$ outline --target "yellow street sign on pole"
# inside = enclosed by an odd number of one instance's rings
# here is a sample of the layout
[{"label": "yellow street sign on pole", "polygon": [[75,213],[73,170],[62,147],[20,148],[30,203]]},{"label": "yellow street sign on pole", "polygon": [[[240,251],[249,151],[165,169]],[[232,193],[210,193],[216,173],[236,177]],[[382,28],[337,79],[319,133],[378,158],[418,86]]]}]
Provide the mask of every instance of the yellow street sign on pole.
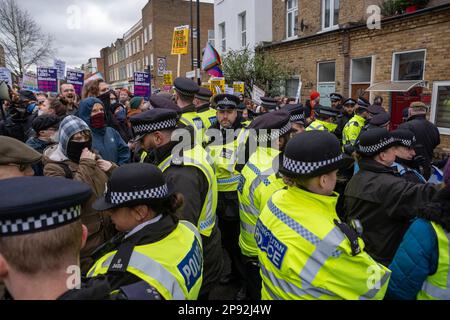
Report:
[{"label": "yellow street sign on pole", "polygon": [[245,90],[245,83],[240,81],[237,81],[233,82],[233,88],[235,93],[238,92],[242,94],[244,94]]}]

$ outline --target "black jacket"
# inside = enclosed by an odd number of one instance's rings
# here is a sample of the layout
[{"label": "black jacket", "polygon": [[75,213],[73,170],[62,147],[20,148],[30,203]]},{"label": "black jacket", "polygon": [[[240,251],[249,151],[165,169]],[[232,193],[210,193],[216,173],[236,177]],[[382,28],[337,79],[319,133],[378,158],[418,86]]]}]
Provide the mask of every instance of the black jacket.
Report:
[{"label": "black jacket", "polygon": [[439,131],[436,126],[432,123],[428,121],[424,115],[419,115],[411,117],[408,121],[400,125],[399,128],[404,129],[408,129],[414,133],[417,141],[415,148],[416,154],[426,157],[426,163],[424,167],[424,175],[427,180],[430,176],[431,172],[431,161],[432,163],[434,149],[440,144],[440,136]]},{"label": "black jacket", "polygon": [[337,139],[342,140],[343,130],[346,124],[349,122],[353,115],[349,115],[343,112],[341,112],[339,116],[337,118],[337,128],[334,133],[339,138]]},{"label": "black jacket", "polygon": [[[208,189],[208,182],[202,171],[194,167],[173,164],[163,172],[167,181],[173,185],[175,191],[184,195],[184,205],[181,210],[181,219],[186,220],[197,226]],[[204,270],[203,283],[200,296],[210,291],[219,278],[223,267],[223,258],[221,244],[221,236],[216,219],[216,223],[209,238],[202,236],[203,241],[204,263]],[[158,165],[168,157],[178,142],[172,142],[159,149],[151,151],[145,161],[153,164]]]},{"label": "black jacket", "polygon": [[404,235],[410,224],[410,220],[416,215],[416,209],[422,204],[429,201],[438,190],[435,185],[427,184],[415,184],[407,181],[398,175],[394,169],[383,165],[371,159],[364,159],[359,162],[360,170],[349,182],[345,190],[344,210],[345,214],[344,219],[348,222],[353,219],[358,219],[362,223],[363,229],[362,237],[365,242],[367,252],[378,262],[388,265],[392,259]]}]

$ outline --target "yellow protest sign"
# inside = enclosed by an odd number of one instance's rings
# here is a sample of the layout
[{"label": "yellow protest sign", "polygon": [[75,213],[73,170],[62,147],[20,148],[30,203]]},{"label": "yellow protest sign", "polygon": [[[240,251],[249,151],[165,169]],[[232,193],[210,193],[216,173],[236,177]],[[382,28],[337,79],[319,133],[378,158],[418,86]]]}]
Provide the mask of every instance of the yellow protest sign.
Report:
[{"label": "yellow protest sign", "polygon": [[163,77],[164,81],[163,84],[169,86],[169,85],[171,86],[173,82],[172,71],[164,71],[164,73]]},{"label": "yellow protest sign", "polygon": [[212,91],[211,88],[211,86],[209,82],[202,82],[201,87],[205,88]]},{"label": "yellow protest sign", "polygon": [[214,95],[222,93],[225,93],[225,78],[221,77],[216,77],[218,78],[212,78],[210,79],[211,89]]},{"label": "yellow protest sign", "polygon": [[189,25],[185,25],[187,26],[183,26],[175,27],[173,35],[172,50],[171,54],[174,55],[184,54],[188,54],[189,34]]},{"label": "yellow protest sign", "polygon": [[245,83],[240,81],[237,81],[233,82],[233,88],[235,93],[238,92],[242,94],[244,94],[245,88]]}]

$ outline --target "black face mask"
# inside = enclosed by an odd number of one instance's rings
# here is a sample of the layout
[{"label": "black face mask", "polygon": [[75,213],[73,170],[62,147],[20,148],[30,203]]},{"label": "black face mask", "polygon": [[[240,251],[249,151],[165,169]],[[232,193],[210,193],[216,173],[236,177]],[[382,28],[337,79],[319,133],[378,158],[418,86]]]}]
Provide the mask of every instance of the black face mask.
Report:
[{"label": "black face mask", "polygon": [[90,139],[90,140],[85,142],[81,142],[69,141],[67,148],[67,157],[72,161],[76,163],[80,163],[80,158],[84,148],[92,149],[91,148],[92,144],[92,140]]}]

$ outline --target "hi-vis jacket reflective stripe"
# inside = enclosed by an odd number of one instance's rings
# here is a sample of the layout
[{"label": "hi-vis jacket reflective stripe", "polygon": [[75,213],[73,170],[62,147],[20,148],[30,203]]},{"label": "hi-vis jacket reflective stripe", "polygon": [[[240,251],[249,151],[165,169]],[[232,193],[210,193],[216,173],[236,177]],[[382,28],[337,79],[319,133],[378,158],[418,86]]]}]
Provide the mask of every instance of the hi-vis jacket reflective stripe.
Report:
[{"label": "hi-vis jacket reflective stripe", "polygon": [[249,257],[257,257],[257,248],[254,236],[255,226],[261,209],[265,204],[260,201],[264,193],[268,198],[275,190],[269,189],[273,180],[268,179],[275,174],[278,168],[273,167],[274,158],[280,154],[280,151],[270,148],[258,147],[252,155],[241,173],[241,180],[238,189],[238,195],[240,206],[240,227],[239,244],[242,254]]},{"label": "hi-vis jacket reflective stripe", "polygon": [[441,226],[431,221],[431,223],[437,235],[439,254],[437,271],[433,275],[429,276],[423,284],[421,291],[417,295],[417,300],[450,300],[450,244],[450,233],[446,232]]},{"label": "hi-vis jacket reflective stripe", "polygon": [[306,129],[306,131],[311,131],[315,130],[324,131],[334,132],[337,128],[337,124],[327,122],[322,120],[317,119],[309,125]]},{"label": "hi-vis jacket reflective stripe", "polygon": [[203,123],[203,126],[205,130],[208,129],[217,122],[216,112],[217,111],[212,108],[210,108],[206,111],[202,112],[197,112],[198,117],[200,117]]},{"label": "hi-vis jacket reflective stripe", "polygon": [[362,240],[358,239],[361,252],[353,256],[350,242],[344,233],[335,225],[334,220],[339,220],[336,213],[335,208],[338,199],[337,194],[333,196],[324,196],[311,193],[295,187],[288,187],[287,190],[280,190],[274,194],[262,212],[256,226],[255,237],[258,247],[258,257],[261,264],[262,286],[262,299],[382,299],[385,294],[390,274],[389,270],[376,262],[364,251],[364,244]]},{"label": "hi-vis jacket reflective stripe", "polygon": [[243,128],[235,130],[234,134],[236,138],[228,144],[223,145],[219,143],[206,146],[206,150],[214,162],[218,187],[218,191],[221,192],[236,191],[240,180],[240,173],[235,168],[240,156],[245,150],[245,143],[248,137],[249,132]]},{"label": "hi-vis jacket reflective stripe", "polygon": [[343,130],[343,145],[347,145],[349,144],[354,145],[362,129],[365,125],[366,120],[362,117],[359,115],[354,115],[345,126]]},{"label": "hi-vis jacket reflective stripe", "polygon": [[187,126],[191,126],[196,130],[194,131],[199,131],[203,130],[204,126],[203,122],[201,118],[197,112],[188,112],[182,114],[180,119],[179,121]]},{"label": "hi-vis jacket reflective stripe", "polygon": [[213,162],[205,150],[197,144],[194,148],[187,150],[183,150],[183,157],[179,159],[177,157],[175,160],[172,154],[157,166],[161,169],[162,173],[163,172],[172,165],[192,166],[198,168],[205,176],[208,182],[208,191],[205,199],[197,226],[201,234],[209,238],[216,221],[216,212],[218,197],[218,192],[217,183],[213,166]]},{"label": "hi-vis jacket reflective stripe", "polygon": [[[201,237],[195,226],[186,221],[179,221],[177,228],[164,238],[157,242],[145,245],[135,246],[127,268],[127,272],[131,273],[150,284],[167,300],[197,300],[203,278],[203,254]],[[117,251],[113,251],[100,258],[94,265],[88,273],[88,277],[93,277],[102,274],[106,274],[111,263]]]}]

